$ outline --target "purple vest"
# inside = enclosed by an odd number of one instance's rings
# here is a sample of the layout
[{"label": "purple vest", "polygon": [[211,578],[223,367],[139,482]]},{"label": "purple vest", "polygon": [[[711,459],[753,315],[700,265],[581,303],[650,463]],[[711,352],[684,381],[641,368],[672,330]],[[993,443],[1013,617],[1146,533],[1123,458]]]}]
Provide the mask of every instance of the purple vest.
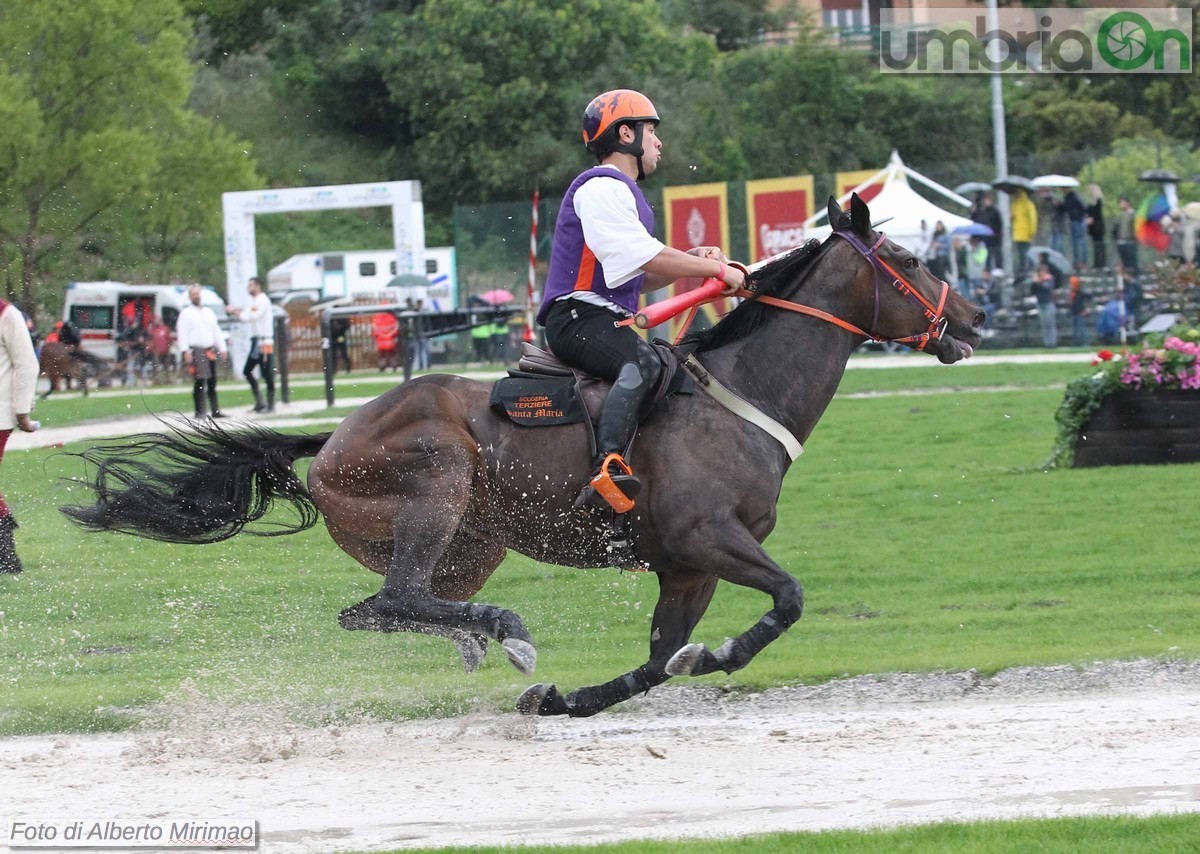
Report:
[{"label": "purple vest", "polygon": [[640,274],[612,290],[606,286],[601,265],[585,242],[582,226],[573,206],[573,200],[576,190],[591,178],[602,176],[623,181],[633,192],[640,222],[652,236],[655,228],[654,213],[636,182],[619,171],[606,167],[593,167],[580,174],[571,184],[562,200],[554,233],[550,263],[541,306],[537,316],[538,323],[544,325],[550,305],[559,298],[574,291],[591,290],[632,313],[636,313],[645,274]]}]

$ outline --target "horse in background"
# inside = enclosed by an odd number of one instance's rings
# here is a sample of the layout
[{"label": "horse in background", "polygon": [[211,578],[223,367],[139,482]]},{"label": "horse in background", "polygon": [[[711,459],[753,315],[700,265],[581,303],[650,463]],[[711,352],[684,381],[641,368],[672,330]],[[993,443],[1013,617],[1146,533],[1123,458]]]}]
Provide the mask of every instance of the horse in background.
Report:
[{"label": "horse in background", "polygon": [[[577,424],[531,429],[516,426],[489,408],[491,385],[451,375],[428,375],[397,387],[353,412],[332,433],[304,436],[201,425],[193,431],[132,437],[79,454],[94,467],[95,504],[62,509],[87,529],[125,532],[169,542],[206,543],[228,539],[265,515],[276,498],[291,504],[299,518],[258,533],[275,536],[305,529],[323,517],[331,538],[356,561],[384,577],[380,592],[342,611],[338,622],[347,629],[434,634],[453,640],[468,671],[479,665],[493,639],[521,673],[533,672],[537,648],[519,614],[472,599],[511,549],[543,562],[583,568],[612,566],[608,510],[572,511],[572,504],[590,471],[591,451],[585,428]],[[652,617],[648,661],[603,684],[561,693],[550,683],[534,684],[517,701],[521,712],[543,715],[589,716],[677,676],[738,671],[801,617],[804,596],[799,581],[772,560],[761,545],[776,524],[776,505],[785,475],[832,399],[852,352],[867,340],[903,342],[948,364],[969,356],[982,337],[983,312],[930,273],[913,254],[872,229],[868,206],[855,195],[847,214],[830,198],[832,235],[770,263],[752,274],[747,299],[711,329],[691,336],[679,349],[697,385],[693,394],[665,397],[642,421],[635,440],[644,489],[627,515],[633,552],[658,578],[661,592]],[[772,607],[747,630],[714,650],[689,640],[721,580],[756,589],[770,598]],[[761,416],[751,424],[732,411],[731,396]],[[315,455],[305,484],[295,475],[294,461]]]},{"label": "horse in background", "polygon": [[85,398],[89,395],[88,378],[102,376],[107,367],[106,363],[95,355],[58,341],[47,341],[42,344],[39,353],[40,376],[46,376],[49,381],[49,388],[39,399],[45,400],[57,389],[60,381],[64,382],[66,390],[71,390],[72,380],[78,383]]}]

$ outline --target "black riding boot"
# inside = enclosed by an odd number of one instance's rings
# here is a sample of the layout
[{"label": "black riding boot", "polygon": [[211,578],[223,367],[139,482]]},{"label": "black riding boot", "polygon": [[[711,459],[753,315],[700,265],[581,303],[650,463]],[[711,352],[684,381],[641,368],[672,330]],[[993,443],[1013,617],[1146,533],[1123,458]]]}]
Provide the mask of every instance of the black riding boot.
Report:
[{"label": "black riding boot", "polygon": [[267,401],[266,412],[275,412],[275,389],[273,384],[269,384],[267,387]]},{"label": "black riding boot", "polygon": [[210,414],[212,418],[224,418],[225,416],[219,409],[217,399],[216,378],[215,376],[216,366],[214,365],[212,369],[215,375],[206,381],[206,388],[208,400],[210,408]]},{"label": "black riding boot", "polygon": [[19,559],[16,554],[13,532],[18,526],[13,516],[0,517],[0,573],[7,574],[17,574],[22,572],[23,568]]},{"label": "black riding boot", "polygon": [[194,418],[199,419],[205,418],[207,413],[204,392],[204,381],[198,380],[194,382],[193,390],[194,412]]},{"label": "black riding boot", "polygon": [[[593,475],[576,500],[575,507],[596,506],[600,507],[615,506],[601,494],[609,479],[630,503],[640,491],[640,481],[622,457],[636,431],[641,407],[653,386],[657,373],[655,364],[651,377],[643,377],[636,363],[627,363],[622,368],[617,381],[609,392],[602,406],[597,434],[597,457]],[[615,456],[605,472],[604,462]]]},{"label": "black riding boot", "polygon": [[255,402],[253,412],[258,413],[266,411],[266,405],[264,402],[263,397],[256,380],[252,375],[245,375],[250,386]]}]

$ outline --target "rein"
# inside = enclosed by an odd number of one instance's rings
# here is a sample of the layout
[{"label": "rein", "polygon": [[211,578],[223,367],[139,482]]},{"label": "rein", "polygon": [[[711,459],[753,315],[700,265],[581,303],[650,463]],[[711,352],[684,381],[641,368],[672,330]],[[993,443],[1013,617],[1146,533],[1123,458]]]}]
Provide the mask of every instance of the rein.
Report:
[{"label": "rein", "polygon": [[[871,264],[876,274],[874,279],[875,295],[874,315],[870,331],[865,331],[854,325],[825,311],[784,299],[768,296],[755,296],[754,292],[743,289],[734,296],[751,297],[760,303],[814,317],[876,342],[894,342],[908,345],[919,351],[924,349],[930,340],[938,340],[944,335],[948,323],[944,309],[950,287],[944,280],[936,306],[926,298],[904,277],[878,256],[877,252],[886,239],[886,235],[881,232],[877,241],[869,247],[854,234],[843,231],[834,231],[833,236],[843,238],[865,259]],[[931,323],[924,333],[892,338],[880,337],[873,331],[878,323],[881,279],[890,280],[890,284],[902,294],[911,297],[921,305],[924,315]]]}]

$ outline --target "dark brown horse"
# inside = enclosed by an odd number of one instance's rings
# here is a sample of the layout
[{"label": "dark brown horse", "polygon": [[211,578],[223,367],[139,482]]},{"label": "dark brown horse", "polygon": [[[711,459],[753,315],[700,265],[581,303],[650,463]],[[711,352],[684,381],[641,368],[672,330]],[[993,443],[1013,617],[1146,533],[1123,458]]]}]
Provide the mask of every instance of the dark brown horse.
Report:
[{"label": "dark brown horse", "polygon": [[45,375],[49,381],[48,390],[41,396],[43,400],[51,395],[58,387],[59,381],[63,381],[67,390],[71,388],[72,381],[78,382],[85,398],[88,394],[88,378],[101,376],[105,365],[99,358],[85,351],[76,352],[74,348],[61,342],[49,341],[42,344],[39,356],[40,366],[40,375]]},{"label": "dark brown horse", "polygon": [[[533,672],[536,656],[533,640],[517,613],[471,600],[511,548],[537,560],[576,567],[612,566],[605,526],[570,510],[591,462],[587,437],[580,425],[521,429],[488,410],[489,385],[445,374],[405,383],[355,411],[331,435],[289,436],[262,430],[227,432],[209,426],[194,434],[152,435],[83,453],[97,468],[95,505],[63,509],[87,528],[128,532],[174,542],[204,543],[229,538],[263,516],[276,496],[294,504],[300,520],[268,533],[290,533],[323,518],[334,541],[364,566],[385,576],[379,593],[341,612],[340,624],[347,629],[424,632],[454,639],[468,670],[481,662],[489,638],[498,641],[521,673]],[[905,341],[952,364],[978,344],[982,313],[930,275],[912,254],[872,231],[867,205],[854,197],[848,215],[830,201],[833,236],[764,267],[752,277],[756,295],[690,343],[707,374],[780,425],[784,442],[741,419],[703,390],[666,399],[642,423],[634,452],[645,487],[632,514],[633,550],[659,577],[660,595],[652,620],[648,662],[609,682],[560,694],[552,684],[534,685],[517,704],[527,714],[588,716],[676,676],[738,670],[802,616],[802,585],[768,556],[760,545],[775,525],[775,505],[790,462],[786,433],[803,443],[832,399],[851,353],[868,337]],[[720,580],[754,588],[771,597],[773,607],[748,630],[714,650],[688,642]],[[315,454],[305,489],[292,470],[295,459]]]}]

